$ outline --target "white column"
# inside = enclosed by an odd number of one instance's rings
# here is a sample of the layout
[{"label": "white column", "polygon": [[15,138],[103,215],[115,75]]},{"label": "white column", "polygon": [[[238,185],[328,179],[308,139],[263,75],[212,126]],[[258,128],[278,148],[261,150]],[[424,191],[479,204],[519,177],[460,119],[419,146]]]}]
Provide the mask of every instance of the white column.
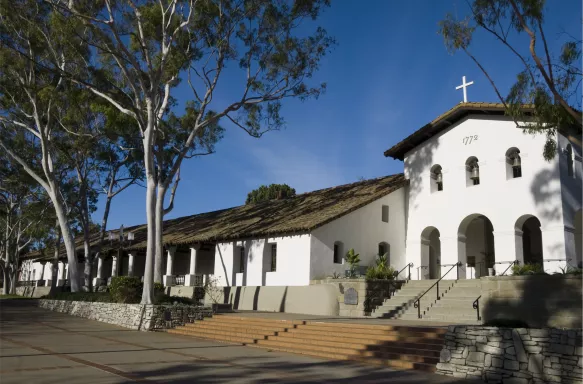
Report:
[{"label": "white column", "polygon": [[[519,252],[522,259],[522,236],[521,238],[522,231],[518,231],[520,235],[515,231],[498,231],[493,233],[494,237],[495,262],[506,262],[508,263],[494,264],[495,274],[500,275],[508,268],[510,264],[518,258],[518,254]],[[511,275],[510,269],[504,275]],[[485,275],[489,272],[486,270]],[[520,249],[516,248],[520,245]]]},{"label": "white column", "polygon": [[134,274],[134,264],[135,256],[133,253],[129,253],[128,256],[128,276],[133,276]]},{"label": "white column", "polygon": [[196,272],[196,264],[197,262],[198,252],[200,249],[200,244],[196,244],[196,245],[191,246],[190,250],[191,250],[189,270],[189,274],[185,276],[185,286],[195,286]]},{"label": "white column", "polygon": [[446,280],[454,280],[458,277],[456,268],[459,268],[459,279],[465,279],[470,277],[470,273],[467,272],[467,265],[465,236],[456,236],[454,237],[440,237],[441,246],[440,259],[442,265],[440,269],[442,277],[452,267],[450,266],[459,261],[461,261],[463,266],[454,268],[443,278]]},{"label": "white column", "polygon": [[104,257],[100,254],[97,255],[98,264],[97,269],[96,276],[93,281],[93,285],[94,287],[98,287],[102,284],[103,280],[102,275],[103,277],[103,265]]},{"label": "white column", "polygon": [[112,269],[111,276],[113,277],[118,276],[118,257],[117,255],[113,255],[112,258]]},{"label": "white column", "polygon": [[565,239],[574,235],[565,229],[562,225],[558,226],[544,228],[542,231],[543,255],[543,264],[545,272],[552,274],[555,272],[561,272],[561,268],[565,268],[567,262],[566,247]]},{"label": "white column", "polygon": [[173,246],[168,249],[167,254],[167,265],[166,274],[163,278],[164,285],[165,287],[169,287],[174,285],[173,266],[173,261],[175,253],[176,247]]},{"label": "white column", "polygon": [[59,262],[58,265],[59,270],[58,271],[58,275],[57,286],[63,286],[66,278],[66,266],[64,262]]},{"label": "white column", "polygon": [[40,262],[41,266],[40,277],[38,281],[37,279],[36,286],[43,286],[45,285],[44,276],[46,261],[44,261]]}]

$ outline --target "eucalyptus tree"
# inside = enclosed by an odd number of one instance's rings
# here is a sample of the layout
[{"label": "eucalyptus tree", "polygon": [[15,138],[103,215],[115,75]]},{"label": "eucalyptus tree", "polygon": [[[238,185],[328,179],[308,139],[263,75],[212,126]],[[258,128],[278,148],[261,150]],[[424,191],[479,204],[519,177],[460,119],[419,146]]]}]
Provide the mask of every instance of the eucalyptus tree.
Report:
[{"label": "eucalyptus tree", "polygon": [[[65,97],[62,93],[66,81],[63,73],[71,64],[69,57],[78,56],[80,47],[76,45],[75,56],[67,52],[68,46],[75,45],[71,36],[67,36],[67,44],[63,44],[64,33],[52,22],[51,7],[43,2],[31,0],[0,0],[0,152],[20,167],[44,189],[49,197],[58,219],[69,265],[76,265],[75,245],[67,212],[67,204],[64,198],[63,187],[67,185],[69,176],[59,163],[59,155],[55,143],[60,140],[63,133],[59,128],[55,114],[57,105]],[[79,275],[76,268],[70,268],[71,291],[79,291]],[[48,37],[53,42],[50,46],[45,43]],[[22,145],[15,146],[16,141]]]},{"label": "eucalyptus tree", "polygon": [[[146,189],[147,249],[142,303],[151,303],[153,290],[153,269],[156,241],[160,242],[161,214],[165,193],[175,181],[184,159],[192,156],[197,138],[206,135],[223,120],[258,138],[268,130],[279,129],[285,123],[281,114],[282,100],[290,98],[306,99],[319,96],[325,90],[325,84],[310,85],[310,79],[318,68],[321,59],[335,42],[322,28],[310,28],[309,21],[317,19],[330,0],[174,0],[77,2],[57,0],[46,0],[66,23],[62,30],[71,37],[70,50],[79,49],[79,57],[85,58],[88,45],[95,56],[77,68],[63,68],[61,73],[73,83],[84,87],[105,100],[135,121],[142,145]],[[171,100],[180,84],[190,93],[185,111],[178,116],[177,108],[171,111]],[[182,123],[177,126],[181,132],[174,143],[165,141],[172,111]],[[240,86],[238,95],[228,98],[217,98],[219,84],[224,84],[233,91]],[[164,164],[157,160],[155,149],[162,137],[165,149]],[[240,76],[237,81],[223,75],[231,63]],[[46,46],[53,47],[52,36],[46,36]],[[80,40],[84,41],[82,47],[76,43]]]},{"label": "eucalyptus tree", "polygon": [[[556,136],[557,132],[564,134],[572,141],[581,146],[581,127],[583,122],[581,112],[581,83],[583,75],[581,67],[581,38],[562,33],[562,45],[559,52],[553,50],[544,27],[545,17],[553,8],[545,8],[546,0],[474,0],[469,4],[471,15],[462,20],[457,20],[449,13],[440,24],[439,33],[444,37],[446,46],[450,52],[461,50],[479,67],[495,90],[497,96],[518,127],[531,134],[545,134],[547,139],[543,151],[544,158],[548,160],[554,158],[557,150]],[[519,62],[522,68],[508,94],[504,97],[490,74],[470,48],[475,31],[485,32],[496,42],[507,49],[510,55]],[[523,105],[534,105],[533,119],[527,119],[525,124]]]}]

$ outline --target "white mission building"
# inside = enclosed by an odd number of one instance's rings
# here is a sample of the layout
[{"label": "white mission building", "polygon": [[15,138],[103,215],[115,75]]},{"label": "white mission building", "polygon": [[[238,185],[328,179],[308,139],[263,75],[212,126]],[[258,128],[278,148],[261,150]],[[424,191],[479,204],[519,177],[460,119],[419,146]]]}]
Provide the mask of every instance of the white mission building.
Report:
[{"label": "white mission building", "polygon": [[[473,279],[488,274],[489,268],[500,274],[515,260],[525,263],[542,263],[548,273],[558,272],[567,265],[581,265],[582,179],[581,148],[558,134],[558,155],[549,163],[541,156],[546,137],[525,134],[505,115],[503,105],[486,103],[460,103],[385,152],[385,156],[404,161],[404,173],[302,194],[292,198],[248,205],[165,221],[165,285],[196,286],[213,274],[223,286],[302,286],[335,273],[343,275],[348,266],[343,257],[350,247],[360,254],[362,268],[375,263],[376,255],[387,253],[391,265],[399,271],[411,263],[411,279],[439,278],[457,262],[462,264],[447,275],[445,279]],[[95,284],[104,284],[110,276],[123,275],[144,276],[145,225],[125,229],[125,234],[132,233],[134,239],[112,240],[97,259],[94,278]],[[38,285],[50,285],[50,268],[44,266],[51,257],[36,257],[22,269],[21,280],[36,281]],[[68,268],[64,256],[59,265],[59,285],[67,284]],[[79,270],[83,270],[82,245],[79,241]]]}]

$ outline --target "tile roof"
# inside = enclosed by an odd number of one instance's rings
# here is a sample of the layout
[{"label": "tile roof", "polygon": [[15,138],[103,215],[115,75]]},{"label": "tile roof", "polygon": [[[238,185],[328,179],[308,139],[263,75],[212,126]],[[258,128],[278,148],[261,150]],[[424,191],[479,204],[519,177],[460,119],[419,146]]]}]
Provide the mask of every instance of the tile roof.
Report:
[{"label": "tile roof", "polygon": [[[208,242],[227,241],[268,236],[273,237],[292,234],[309,232],[370,203],[394,191],[406,186],[408,182],[402,173],[319,190],[301,194],[291,198],[246,205],[173,219],[164,221],[163,241],[165,246],[180,245]],[[124,247],[128,250],[140,250],[146,248],[146,224],[125,228],[123,233],[134,232],[134,241]],[[47,250],[41,258],[39,252],[28,254],[26,258],[51,260],[52,251]],[[117,241],[111,244],[107,238],[102,250],[116,249],[120,246]],[[82,238],[76,238],[76,246],[78,250],[83,251]],[[97,243],[98,233],[92,236],[92,247]],[[61,253],[64,255],[64,246]]]}]

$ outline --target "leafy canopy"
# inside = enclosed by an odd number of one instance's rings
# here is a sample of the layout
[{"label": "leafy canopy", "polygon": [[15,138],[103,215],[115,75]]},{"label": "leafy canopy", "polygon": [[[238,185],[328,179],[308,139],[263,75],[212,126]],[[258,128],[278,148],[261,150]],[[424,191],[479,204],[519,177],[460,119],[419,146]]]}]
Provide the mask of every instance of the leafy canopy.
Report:
[{"label": "leafy canopy", "polygon": [[292,197],[296,195],[295,189],[286,184],[271,184],[268,186],[263,185],[256,189],[252,191],[247,195],[246,204],[262,202],[272,200],[276,200],[288,198]]}]

